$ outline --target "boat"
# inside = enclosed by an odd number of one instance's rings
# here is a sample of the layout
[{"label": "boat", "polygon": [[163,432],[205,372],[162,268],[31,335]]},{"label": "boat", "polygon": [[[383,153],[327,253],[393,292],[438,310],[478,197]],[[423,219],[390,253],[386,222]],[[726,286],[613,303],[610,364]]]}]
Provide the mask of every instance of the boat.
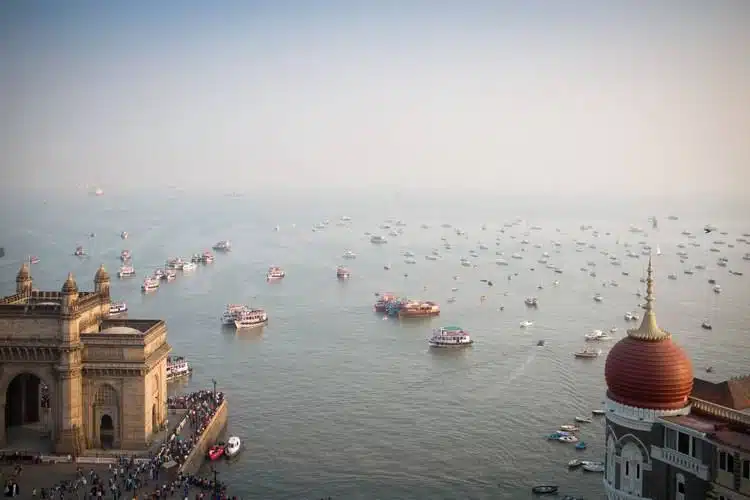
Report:
[{"label": "boat", "polygon": [[545,340],[540,340],[537,342],[537,346],[544,346],[545,344]]},{"label": "boat", "polygon": [[151,291],[158,289],[158,288],[160,284],[160,280],[156,278],[152,277],[147,277],[144,281],[142,285],[142,291],[146,292]]},{"label": "boat", "polygon": [[235,325],[235,322],[241,312],[245,312],[249,310],[248,306],[236,304],[227,304],[226,308],[222,315],[221,320],[223,325]]},{"label": "boat", "polygon": [[601,349],[593,349],[586,347],[583,349],[573,354],[577,358],[584,358],[588,359],[592,358],[596,358],[600,356],[602,352]]},{"label": "boat", "polygon": [[585,340],[588,341],[600,341],[604,334],[602,330],[595,330],[592,332],[584,335]]},{"label": "boat", "polygon": [[721,293],[722,290],[720,285],[716,284],[718,285],[714,285],[713,288],[714,293],[718,293],[717,294]]},{"label": "boat", "polygon": [[712,330],[712,326],[710,322],[708,320],[704,320],[701,325],[701,328],[708,330]]},{"label": "boat", "polygon": [[75,250],[73,255],[75,256],[82,257],[87,255],[83,247],[84,246],[77,246]]},{"label": "boat", "polygon": [[187,360],[181,356],[167,356],[166,377],[167,381],[171,381],[183,377],[191,375],[192,369]]},{"label": "boat", "polygon": [[209,251],[204,251],[201,257],[201,263],[206,264],[212,263],[215,259],[215,257],[213,253]]},{"label": "boat", "polygon": [[559,487],[555,485],[540,485],[532,487],[532,493],[539,495],[550,495],[557,494]]},{"label": "boat", "polygon": [[121,255],[120,253],[120,258],[122,262],[125,262],[130,260],[132,256],[131,252],[128,250],[122,250]]},{"label": "boat", "polygon": [[110,309],[109,311],[110,315],[113,315],[122,313],[127,311],[128,307],[126,303],[124,302],[111,302],[110,305]]},{"label": "boat", "polygon": [[228,459],[238,454],[240,450],[241,444],[239,437],[235,436],[231,436],[227,441],[227,443],[224,448],[224,454]]},{"label": "boat", "polygon": [[246,329],[264,326],[268,321],[267,313],[262,309],[249,309],[238,313],[234,323],[237,329]]},{"label": "boat", "polygon": [[125,240],[126,239],[130,236],[129,235],[127,231],[122,231],[120,235],[121,239]]},{"label": "boat", "polygon": [[562,424],[564,425],[560,425],[559,429],[562,431],[569,432],[577,432],[581,429],[579,427],[574,425],[568,424]]},{"label": "boat", "polygon": [[350,250],[346,250],[344,254],[343,253],[342,258],[347,259],[355,259],[357,256],[357,254]]},{"label": "boat", "polygon": [[627,321],[638,321],[639,317],[639,315],[633,312],[626,312],[624,315],[624,319]]},{"label": "boat", "polygon": [[374,311],[381,313],[386,312],[389,305],[397,300],[394,294],[388,293],[378,293],[379,299],[375,303],[373,307]]},{"label": "boat", "polygon": [[528,327],[533,326],[533,322],[531,321],[523,321],[518,325],[522,328],[524,328]]},{"label": "boat", "polygon": [[596,416],[602,416],[606,414],[605,410],[601,409],[593,409],[591,413]]},{"label": "boat", "polygon": [[226,240],[222,240],[214,244],[212,247],[213,250],[218,251],[227,252],[231,250],[231,245],[230,241]]},{"label": "boat", "polygon": [[462,347],[472,345],[473,341],[468,332],[464,331],[461,327],[455,326],[445,326],[433,331],[433,335],[428,339],[429,347]]},{"label": "boat", "polygon": [[337,269],[337,273],[336,274],[338,279],[342,280],[345,279],[349,279],[351,274],[349,270],[343,266],[339,266]]},{"label": "boat", "polygon": [[524,302],[527,306],[534,307],[538,306],[538,301],[536,297],[527,297]]},{"label": "boat", "polygon": [[593,300],[597,302],[602,302],[604,299],[602,295],[598,293],[594,295]]},{"label": "boat", "polygon": [[132,277],[136,275],[136,273],[134,267],[129,265],[123,265],[125,266],[121,266],[118,272],[118,277],[121,278]]},{"label": "boat", "polygon": [[592,423],[592,419],[588,417],[577,416],[576,418],[575,416],[575,421],[581,423]]},{"label": "boat", "polygon": [[408,301],[402,305],[397,314],[399,318],[415,318],[436,316],[440,314],[440,307],[437,303],[430,301],[424,301],[419,300],[415,301]]},{"label": "boat", "polygon": [[579,441],[581,442],[576,443],[575,448],[578,450],[585,450],[587,446],[585,442],[583,441]]},{"label": "boat", "polygon": [[268,269],[266,278],[268,281],[275,280],[279,280],[285,277],[285,271],[281,268],[276,266],[272,266]]},{"label": "boat", "polygon": [[372,235],[369,241],[373,244],[383,244],[387,243],[387,239],[382,236],[378,235]]},{"label": "boat", "polygon": [[573,459],[568,462],[568,467],[572,469],[575,468],[579,467],[582,465],[582,461],[579,459]]},{"label": "boat", "polygon": [[583,471],[592,472],[600,473],[604,472],[604,464],[600,462],[586,462],[582,464]]},{"label": "boat", "polygon": [[177,275],[175,271],[171,269],[168,269],[160,273],[159,278],[168,282],[170,282],[176,279]]},{"label": "boat", "polygon": [[577,437],[573,435],[563,435],[558,438],[558,441],[565,443],[576,443],[579,441],[578,437]]},{"label": "boat", "polygon": [[224,454],[224,446],[217,444],[218,445],[211,446],[208,451],[208,457],[211,461],[215,461],[221,458]]},{"label": "boat", "polygon": [[197,265],[196,264],[192,262],[187,261],[182,263],[179,269],[185,272],[192,271],[192,270],[196,269]]}]

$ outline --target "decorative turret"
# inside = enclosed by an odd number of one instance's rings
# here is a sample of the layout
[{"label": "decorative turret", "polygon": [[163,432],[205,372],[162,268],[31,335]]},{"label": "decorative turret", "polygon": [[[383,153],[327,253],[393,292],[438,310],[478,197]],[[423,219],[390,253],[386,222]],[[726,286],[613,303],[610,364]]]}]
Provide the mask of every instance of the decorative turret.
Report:
[{"label": "decorative turret", "polygon": [[32,278],[31,278],[29,266],[27,262],[23,262],[18,272],[16,279],[16,292],[20,294],[21,293],[28,295],[30,295],[32,290]]},{"label": "decorative turret", "polygon": [[96,293],[104,294],[107,298],[109,297],[110,277],[102,264],[98,269],[95,275],[94,280],[94,288]]},{"label": "decorative turret", "polygon": [[71,272],[69,274],[61,289],[61,314],[64,316],[71,316],[74,312],[74,306],[78,298],[78,289],[77,284]]},{"label": "decorative turret", "polygon": [[692,363],[682,348],[672,342],[671,334],[661,329],[657,324],[653,304],[655,300],[653,292],[653,266],[649,258],[645,312],[642,322],[638,328],[629,330],[626,337],[622,339],[613,347],[608,356],[605,367],[605,376],[608,388],[607,396],[611,400],[624,405],[638,408],[656,410],[677,410],[687,406],[693,383],[693,374]]},{"label": "decorative turret", "polygon": [[61,292],[65,295],[77,295],[78,291],[77,283],[74,278],[72,273],[68,273],[67,278],[62,287]]}]

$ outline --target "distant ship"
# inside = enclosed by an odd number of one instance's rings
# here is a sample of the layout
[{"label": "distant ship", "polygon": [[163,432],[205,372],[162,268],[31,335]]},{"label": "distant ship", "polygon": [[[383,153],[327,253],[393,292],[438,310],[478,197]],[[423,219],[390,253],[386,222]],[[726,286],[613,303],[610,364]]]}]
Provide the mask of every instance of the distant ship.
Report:
[{"label": "distant ship", "polygon": [[95,195],[96,196],[102,196],[104,193],[104,191],[100,188],[97,187],[91,194]]}]

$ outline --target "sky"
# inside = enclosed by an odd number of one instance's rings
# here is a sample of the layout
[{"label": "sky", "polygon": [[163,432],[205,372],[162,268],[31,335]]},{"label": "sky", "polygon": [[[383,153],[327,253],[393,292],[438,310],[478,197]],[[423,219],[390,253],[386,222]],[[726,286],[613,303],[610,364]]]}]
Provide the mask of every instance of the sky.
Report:
[{"label": "sky", "polygon": [[152,186],[245,192],[265,189],[384,188],[482,190],[500,195],[525,193],[583,195],[616,191],[638,196],[673,194],[742,195],[750,174],[750,4],[747,0],[582,1],[421,0],[113,1],[6,0],[0,3],[0,184],[20,190],[34,186],[77,191],[99,186],[106,192]]}]

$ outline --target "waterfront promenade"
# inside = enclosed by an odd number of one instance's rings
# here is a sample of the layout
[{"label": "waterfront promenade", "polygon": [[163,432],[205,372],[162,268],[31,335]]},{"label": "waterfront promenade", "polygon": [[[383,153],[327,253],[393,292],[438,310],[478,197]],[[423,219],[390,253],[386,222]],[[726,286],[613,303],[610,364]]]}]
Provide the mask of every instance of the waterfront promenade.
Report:
[{"label": "waterfront promenade", "polygon": [[92,497],[120,499],[136,498],[159,498],[204,496],[212,499],[217,492],[219,498],[229,498],[225,485],[215,484],[211,478],[202,478],[195,475],[202,462],[204,441],[212,437],[205,435],[207,429],[211,430],[217,417],[225,418],[225,413],[217,416],[217,411],[226,405],[222,392],[199,391],[192,393],[169,398],[170,416],[176,417],[178,421],[171,434],[162,439],[155,450],[147,457],[116,455],[89,457],[83,456],[73,461],[64,456],[50,462],[46,456],[44,464],[39,456],[18,457],[10,455],[0,458],[0,483],[6,496],[15,489],[17,498],[82,498],[85,492]]}]

